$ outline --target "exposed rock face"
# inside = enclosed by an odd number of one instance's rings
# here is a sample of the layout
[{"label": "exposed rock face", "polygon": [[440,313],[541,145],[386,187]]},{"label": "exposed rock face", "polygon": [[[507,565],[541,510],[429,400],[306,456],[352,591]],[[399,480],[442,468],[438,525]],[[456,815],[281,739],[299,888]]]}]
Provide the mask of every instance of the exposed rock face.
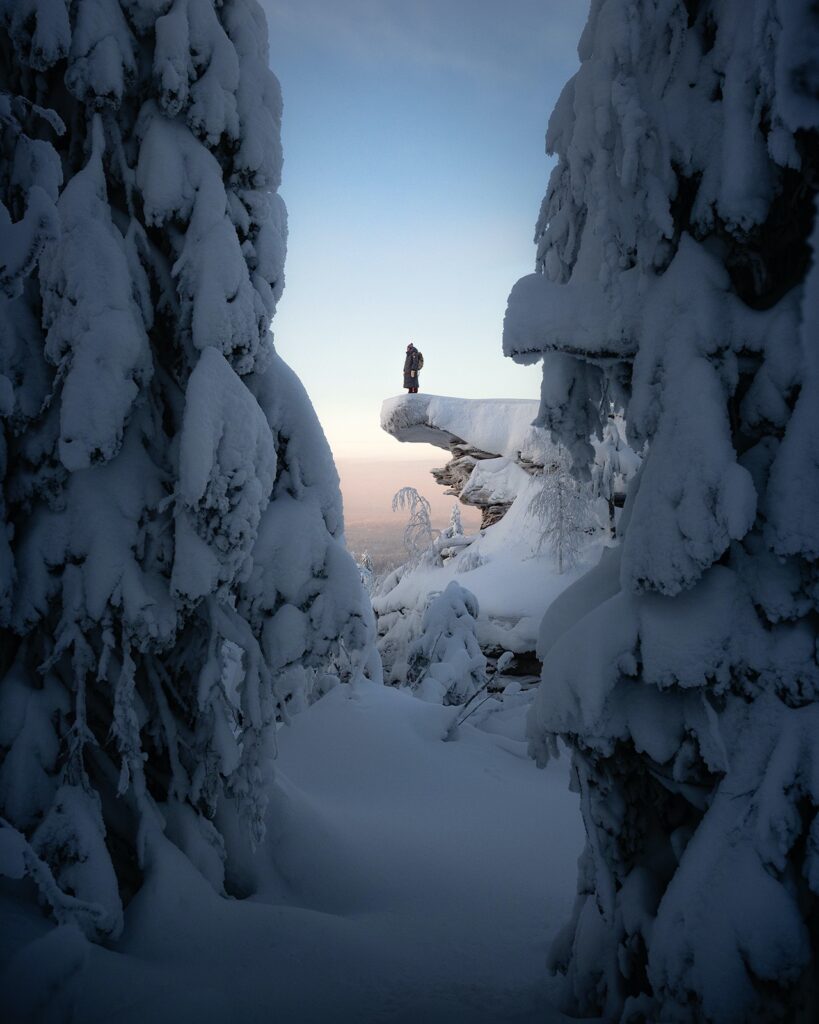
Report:
[{"label": "exposed rock face", "polygon": [[495,524],[502,519],[511,506],[511,503],[507,504],[499,504],[488,506],[482,509],[481,529],[484,529]]},{"label": "exposed rock face", "polygon": [[487,453],[478,453],[473,449],[462,455],[458,455],[458,450],[467,446],[453,445],[453,458],[443,467],[432,470],[432,474],[437,483],[447,488],[446,493],[457,497],[463,504],[479,508],[481,512],[481,530],[499,521],[511,506],[514,495],[507,501],[498,500],[498,495],[484,487],[478,482],[473,482],[473,477],[478,476],[475,471],[480,462],[509,461]]}]

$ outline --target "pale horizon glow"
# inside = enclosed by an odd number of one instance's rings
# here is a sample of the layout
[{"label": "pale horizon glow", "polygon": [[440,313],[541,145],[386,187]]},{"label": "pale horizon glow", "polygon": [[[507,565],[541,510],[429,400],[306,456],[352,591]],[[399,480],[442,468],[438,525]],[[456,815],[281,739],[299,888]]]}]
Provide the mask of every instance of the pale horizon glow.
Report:
[{"label": "pale horizon glow", "polygon": [[337,456],[336,465],[339,473],[344,507],[345,537],[349,548],[356,555],[368,550],[379,572],[388,564],[397,565],[407,557],[403,536],[408,516],[405,510],[392,511],[392,498],[402,486],[412,486],[429,501],[431,522],[434,530],[442,529],[449,523],[453,506],[458,505],[464,533],[476,533],[480,527],[481,515],[478,509],[464,505],[438,485],[431,474],[431,468],[443,466],[449,458],[446,451],[426,445],[403,447],[420,449],[421,457],[404,460],[379,455],[367,458]]},{"label": "pale horizon glow", "polygon": [[483,0],[345,0],[263,0],[269,23],[271,66],[282,84],[284,171],[281,193],[290,213],[285,289],[273,326],[277,348],[305,384],[336,457],[412,459],[432,452],[396,442],[378,427],[381,401],[402,392],[401,370],[406,343],[411,339],[425,355],[420,391],[462,397],[534,398],[539,394],[540,366],[518,366],[501,355],[501,332],[507,297],[516,280],[534,268],[533,228],[551,167],[542,146],[549,115],[563,85],[577,67],[576,45],[589,8],[587,0],[515,0],[502,6]]},{"label": "pale horizon glow", "polygon": [[[344,516],[346,529],[384,523],[396,523],[403,527],[407,515],[392,512],[392,498],[399,489],[405,486],[415,487],[430,503],[432,524],[436,528],[442,528],[449,520],[452,507],[458,503],[458,499],[446,493],[435,481],[431,474],[431,469],[443,466],[448,460],[448,454],[440,449],[429,448],[438,453],[407,461],[395,461],[382,456],[370,459],[339,457],[337,467],[341,479],[344,498]],[[458,505],[466,528],[476,528],[480,520],[480,512],[465,505]]]}]

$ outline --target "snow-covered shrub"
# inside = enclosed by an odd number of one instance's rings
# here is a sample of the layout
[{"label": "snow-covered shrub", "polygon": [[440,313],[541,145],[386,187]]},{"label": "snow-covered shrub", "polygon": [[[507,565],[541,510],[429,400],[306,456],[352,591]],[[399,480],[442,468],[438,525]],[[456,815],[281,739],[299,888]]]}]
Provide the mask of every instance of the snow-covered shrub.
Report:
[{"label": "snow-covered shrub", "polygon": [[413,487],[405,486],[393,496],[392,511],[408,511],[408,519],[404,532],[404,542],[408,557],[407,562],[388,573],[373,589],[372,601],[377,623],[377,648],[383,669],[385,682],[394,685],[403,685],[407,678],[409,647],[420,633],[422,609],[415,607],[394,607],[389,596],[404,577],[419,567],[442,561],[434,545],[439,531],[433,530],[431,522],[431,507],[428,500]]},{"label": "snow-covered shrub", "polygon": [[631,445],[649,444],[618,528],[624,541],[550,606],[541,629],[543,680],[529,726],[533,750],[543,760],[559,735],[570,745],[589,843],[581,863],[575,914],[554,949],[552,962],[572,1012],[625,1021],[815,1020],[818,1001],[815,962],[819,920],[819,825],[817,616],[819,565],[819,226],[815,225],[819,156],[819,14],[810,0],[736,0],[635,4],[627,0],[595,0],[580,45],[581,68],[564,90],[550,122],[546,145],[559,156],[538,221],[538,270],[513,288],[505,321],[505,350],[519,359],[544,358],[541,421],[570,449],[579,473],[590,470],[589,442],[611,400],[625,411]]},{"label": "snow-covered shrub", "polygon": [[410,646],[420,633],[422,622],[422,611],[415,606],[378,612],[379,604],[377,598],[373,603],[376,610],[378,635],[377,648],[383,667],[384,681],[391,685],[401,685],[406,682]]},{"label": "snow-covered shrub", "polygon": [[408,605],[396,604],[390,595],[406,577],[417,575],[419,582],[428,569],[440,567],[457,556],[472,544],[474,537],[464,535],[459,506],[453,504],[449,525],[442,530],[434,530],[431,524],[429,502],[412,487],[404,487],[393,498],[393,510],[408,509],[409,517],[404,536],[405,544],[409,557],[407,562],[387,575],[373,590],[373,607],[376,615],[378,638],[377,645],[386,681],[399,686],[406,682],[409,665],[410,647],[420,635],[425,599],[415,599]]},{"label": "snow-covered shrub", "polygon": [[0,811],[4,846],[18,850],[9,871],[29,874],[59,921],[74,920],[93,938],[119,934],[123,907],[157,860],[181,814],[197,822],[182,843],[193,863],[211,863],[209,877],[218,890],[232,884],[234,859],[263,835],[275,712],[310,673],[319,674],[340,640],[363,661],[372,632],[371,611],[343,542],[338,481],[324,437],[299,381],[276,355],[268,327],[282,288],[287,220],[279,197],[281,103],[277,81],[268,69],[266,22],[255,0],[160,2],[149,0],[30,0],[0,4],[0,263],[0,393],[3,524],[0,540]]},{"label": "snow-covered shrub", "polygon": [[590,497],[587,487],[572,475],[570,461],[564,449],[558,447],[543,471],[540,486],[530,501],[529,510],[539,525],[538,552],[547,545],[553,555],[557,572],[561,574],[578,563],[591,524]]},{"label": "snow-covered shrub", "polygon": [[471,572],[485,564],[487,560],[481,553],[479,549],[470,546],[469,550],[462,551],[459,555],[455,564],[456,573],[463,574]]},{"label": "snow-covered shrub", "polygon": [[439,701],[447,705],[461,705],[486,683],[486,660],[479,647],[476,634],[476,622],[478,615],[478,603],[474,595],[456,582],[452,580],[443,592],[432,597],[424,613],[420,634],[409,649],[407,682],[423,699]]},{"label": "snow-covered shrub", "polygon": [[394,570],[379,582],[372,596],[372,606],[376,617],[377,629],[377,648],[383,668],[384,681],[391,685],[401,685],[406,682],[408,667],[409,647],[419,634],[421,629],[423,609],[412,603],[407,606],[394,604],[391,597],[392,593],[408,573],[412,572],[412,564],[405,563]]}]

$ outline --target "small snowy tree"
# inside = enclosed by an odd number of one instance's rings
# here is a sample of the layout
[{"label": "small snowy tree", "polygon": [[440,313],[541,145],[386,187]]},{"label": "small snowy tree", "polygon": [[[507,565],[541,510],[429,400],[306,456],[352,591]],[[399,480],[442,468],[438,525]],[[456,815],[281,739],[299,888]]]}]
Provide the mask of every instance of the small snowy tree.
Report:
[{"label": "small snowy tree", "polygon": [[472,544],[474,537],[468,537],[464,535],[460,509],[457,504],[453,504],[449,523],[436,537],[433,546],[433,550],[438,562],[442,564],[447,560],[457,555]]},{"label": "small snowy tree", "polygon": [[365,550],[356,561],[361,582],[368,595],[372,595],[375,585],[375,573],[372,559],[368,550]]},{"label": "small snowy tree", "polygon": [[570,745],[587,836],[574,915],[552,951],[569,1010],[611,1021],[717,1022],[815,1020],[819,1003],[816,968],[819,927],[819,670],[816,653],[819,558],[819,360],[819,229],[815,220],[819,139],[819,10],[810,0],[734,0],[635,4],[627,0],[594,0],[580,46],[581,67],[562,93],[549,125],[546,145],[558,156],[537,226],[537,272],[517,283],[510,297],[504,333],[505,351],[527,361],[544,354],[541,420],[570,449],[580,472],[591,462],[588,437],[599,428],[603,395],[625,409],[630,441],[649,446],[620,521],[624,541],[548,609],[540,633],[543,680],[529,724],[533,752],[544,761],[559,735]]},{"label": "small snowy tree", "polygon": [[541,485],[530,501],[529,509],[540,525],[540,535],[538,541],[538,552],[546,544],[551,551],[559,574],[576,565],[580,557],[590,521],[588,496],[582,484],[571,473],[570,462],[565,451],[558,448],[551,460],[544,467]]},{"label": "small snowy tree", "polygon": [[486,660],[478,644],[476,630],[478,603],[474,595],[453,580],[444,591],[431,599],[424,614],[420,635],[410,647],[407,683],[426,699],[439,700],[446,705],[459,705],[465,703],[486,682]]},{"label": "small snowy tree", "polygon": [[463,529],[459,504],[453,504],[451,509],[450,522],[448,526],[444,532],[448,538],[450,537],[463,536]]},{"label": "small snowy tree", "polygon": [[604,428],[602,441],[596,451],[594,463],[591,469],[591,483],[593,495],[606,501],[608,510],[608,525],[610,534],[614,536],[615,526],[615,505],[614,500],[616,481],[623,471],[620,454],[623,442],[615,422],[610,417]]},{"label": "small snowy tree", "polygon": [[206,872],[217,890],[253,883],[246,853],[264,834],[277,710],[306,674],[320,672],[340,640],[358,656],[357,671],[379,672],[369,653],[373,616],[343,542],[338,484],[330,453],[301,384],[276,355],[268,328],[282,287],[287,219],[279,196],[281,99],[268,59],[265,18],[254,0],[77,0],[24,0],[0,5],[0,288],[0,394],[3,525],[0,538],[0,800],[4,848],[17,850],[9,871],[29,874],[59,921],[74,921],[92,938],[117,936],[124,906],[173,841]]},{"label": "small snowy tree", "polygon": [[392,511],[408,511],[408,521],[404,531],[404,543],[410,560],[415,562],[430,552],[435,535],[431,523],[431,507],[429,501],[414,488],[409,486],[401,488],[392,498]]}]

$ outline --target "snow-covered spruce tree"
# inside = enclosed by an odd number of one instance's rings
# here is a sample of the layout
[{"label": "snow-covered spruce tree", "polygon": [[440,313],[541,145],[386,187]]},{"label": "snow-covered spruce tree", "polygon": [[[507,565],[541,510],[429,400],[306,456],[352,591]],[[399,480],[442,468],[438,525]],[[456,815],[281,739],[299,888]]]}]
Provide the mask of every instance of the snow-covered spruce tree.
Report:
[{"label": "snow-covered spruce tree", "polygon": [[433,551],[437,564],[443,564],[448,560],[455,557],[474,542],[475,537],[464,535],[459,504],[452,505],[449,524],[436,536],[433,546]]},{"label": "snow-covered spruce tree", "polygon": [[363,660],[372,634],[371,611],[343,542],[337,478],[324,437],[298,380],[275,354],[268,328],[282,287],[286,226],[280,199],[280,90],[267,65],[267,27],[256,0],[4,0],[0,5],[0,412],[3,424],[2,493],[4,525],[0,542],[0,809],[4,872],[30,875],[59,921],[76,921],[90,937],[116,936],[122,925],[122,908],[173,840],[219,889],[236,887],[236,865],[263,833],[276,705],[300,673],[319,670],[340,639]]},{"label": "snow-covered spruce tree", "polygon": [[410,645],[408,663],[407,682],[424,699],[442,702],[446,705],[462,705],[482,687],[486,678],[486,660],[478,645],[476,623],[479,612],[477,600],[473,594],[452,580],[444,591],[432,597],[424,613],[420,636]]},{"label": "snow-covered spruce tree", "polygon": [[591,484],[593,497],[605,500],[607,508],[607,523],[610,532],[613,536],[615,529],[615,494],[619,478],[622,485],[625,468],[622,464],[621,455],[624,443],[612,416],[604,426],[602,442],[596,448],[595,459],[591,469]]},{"label": "snow-covered spruce tree", "polygon": [[505,352],[520,359],[544,358],[542,420],[572,452],[579,472],[589,468],[588,436],[611,401],[625,408],[631,444],[648,442],[645,463],[630,489],[620,528],[623,542],[553,604],[544,620],[540,641],[544,678],[529,725],[534,752],[544,760],[559,735],[570,745],[587,833],[574,918],[556,944],[552,957],[570,1010],[620,1021],[806,1021],[819,1019],[816,960],[819,943],[819,683],[816,636],[819,601],[819,233],[815,208],[819,171],[819,12],[811,0],[665,0],[659,3],[595,0],[580,45],[581,68],[564,90],[549,125],[547,147],[559,156],[537,225],[538,270],[513,288],[505,323]]},{"label": "snow-covered spruce tree", "polygon": [[360,580],[362,585],[368,594],[371,595],[375,585],[375,572],[372,558],[368,550],[364,550],[356,560]]}]

